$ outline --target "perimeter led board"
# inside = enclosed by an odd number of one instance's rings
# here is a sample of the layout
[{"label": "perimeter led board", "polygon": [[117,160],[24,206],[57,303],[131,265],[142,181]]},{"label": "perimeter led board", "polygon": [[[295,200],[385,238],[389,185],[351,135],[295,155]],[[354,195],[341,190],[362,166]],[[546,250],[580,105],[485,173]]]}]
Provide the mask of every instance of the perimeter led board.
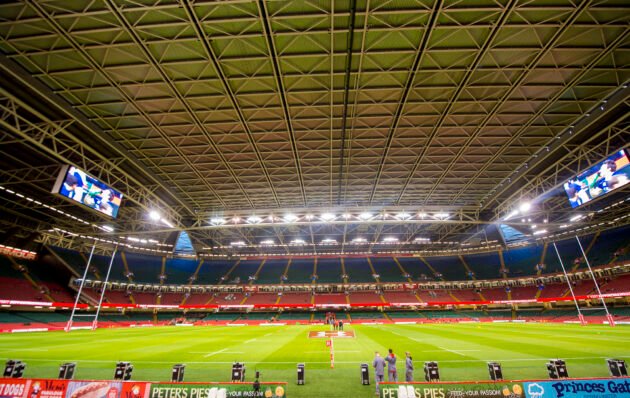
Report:
[{"label": "perimeter led board", "polygon": [[89,175],[82,170],[72,165],[67,165],[62,167],[52,191],[53,192],[107,216],[116,218],[120,207],[123,195],[119,192],[97,179]]}]

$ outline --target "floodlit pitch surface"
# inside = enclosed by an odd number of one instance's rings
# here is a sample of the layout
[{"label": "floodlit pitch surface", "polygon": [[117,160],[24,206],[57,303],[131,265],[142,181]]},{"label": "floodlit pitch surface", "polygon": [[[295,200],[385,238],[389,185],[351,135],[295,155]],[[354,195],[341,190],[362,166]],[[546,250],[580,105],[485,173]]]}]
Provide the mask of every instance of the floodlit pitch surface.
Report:
[{"label": "floodlit pitch surface", "polygon": [[[229,381],[232,361],[244,361],[247,367],[246,380],[253,381],[254,371],[259,369],[263,381],[288,381],[288,397],[374,397],[374,385],[360,386],[360,362],[371,363],[375,349],[385,353],[390,346],[399,356],[399,371],[404,370],[404,351],[412,352],[415,364],[415,381],[423,378],[422,364],[426,360],[438,361],[443,380],[488,380],[486,361],[495,360],[502,363],[505,378],[548,378],[544,363],[551,358],[566,359],[570,377],[609,376],[604,359],[612,357],[630,360],[630,325],[617,327],[546,324],[433,324],[429,325],[345,325],[345,331],[355,331],[356,337],[335,339],[335,369],[330,369],[329,352],[324,339],[308,338],[310,331],[331,330],[325,326],[171,327],[116,329],[102,329],[95,331],[54,332],[0,335],[0,359],[19,359],[27,362],[26,377],[56,377],[59,364],[66,361],[77,361],[76,378],[110,379],[113,375],[115,362],[119,360],[131,361],[135,366],[133,380],[165,381],[169,379],[172,364],[186,363],[185,381]],[[306,386],[296,386],[296,365],[299,361],[306,363]]]}]

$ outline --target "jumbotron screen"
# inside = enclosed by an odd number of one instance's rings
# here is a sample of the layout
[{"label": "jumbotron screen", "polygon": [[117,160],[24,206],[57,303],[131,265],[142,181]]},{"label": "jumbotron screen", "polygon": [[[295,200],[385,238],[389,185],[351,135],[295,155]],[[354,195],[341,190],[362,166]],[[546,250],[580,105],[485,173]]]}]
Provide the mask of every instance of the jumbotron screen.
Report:
[{"label": "jumbotron screen", "polygon": [[630,161],[625,150],[623,149],[611,155],[603,161],[591,167],[565,183],[564,188],[569,198],[570,203],[573,208],[580,206],[594,199],[623,186],[630,182]]},{"label": "jumbotron screen", "polygon": [[59,194],[105,215],[116,218],[120,207],[123,195],[119,192],[97,179],[89,175],[82,170],[74,166],[70,165],[62,168],[55,185],[53,189],[53,193]]}]

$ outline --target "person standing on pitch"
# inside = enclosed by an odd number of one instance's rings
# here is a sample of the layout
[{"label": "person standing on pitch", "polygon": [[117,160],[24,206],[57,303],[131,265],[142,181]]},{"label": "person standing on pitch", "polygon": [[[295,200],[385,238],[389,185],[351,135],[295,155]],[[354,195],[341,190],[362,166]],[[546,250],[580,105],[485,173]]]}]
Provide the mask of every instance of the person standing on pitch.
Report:
[{"label": "person standing on pitch", "polygon": [[389,349],[389,354],[385,359],[385,360],[388,364],[388,381],[391,382],[396,382],[398,381],[397,374],[396,361],[396,357],[392,349]]},{"label": "person standing on pitch", "polygon": [[375,357],[373,362],[373,366],[375,370],[376,395],[380,395],[379,388],[379,383],[384,381],[385,362],[383,358],[381,357],[379,351],[375,352]]},{"label": "person standing on pitch", "polygon": [[413,369],[414,371],[412,358],[409,352],[406,352],[405,375],[405,381],[408,382],[412,382],[413,380]]}]

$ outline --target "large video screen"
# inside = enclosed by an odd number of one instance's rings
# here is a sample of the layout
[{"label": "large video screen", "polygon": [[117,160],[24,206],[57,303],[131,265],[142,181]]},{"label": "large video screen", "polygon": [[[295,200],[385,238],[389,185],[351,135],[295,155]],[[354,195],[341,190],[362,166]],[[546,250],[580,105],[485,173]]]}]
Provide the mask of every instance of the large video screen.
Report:
[{"label": "large video screen", "polygon": [[55,185],[53,189],[53,193],[59,194],[105,215],[115,218],[120,207],[123,195],[119,192],[97,179],[89,175],[82,170],[74,166],[70,165],[62,168]]},{"label": "large video screen", "polygon": [[626,150],[622,149],[611,155],[603,161],[591,167],[565,183],[564,188],[569,198],[570,203],[573,208],[577,207],[605,194],[626,185],[630,182],[630,162]]}]

